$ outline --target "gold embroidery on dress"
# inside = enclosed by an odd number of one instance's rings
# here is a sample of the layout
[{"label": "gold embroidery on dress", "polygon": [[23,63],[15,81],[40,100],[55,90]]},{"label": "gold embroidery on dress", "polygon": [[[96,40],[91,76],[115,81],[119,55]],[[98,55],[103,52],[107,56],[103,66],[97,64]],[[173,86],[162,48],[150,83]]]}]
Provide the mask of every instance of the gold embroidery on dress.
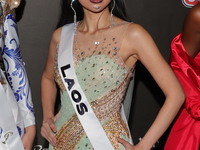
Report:
[{"label": "gold embroidery on dress", "polygon": [[75,148],[77,141],[78,143],[81,139],[85,134],[85,133],[82,127],[76,114],[74,114],[61,128],[56,135],[56,137],[58,140],[56,147],[53,148],[56,150],[63,150],[61,149],[73,150]]},{"label": "gold embroidery on dress", "polygon": [[[105,130],[108,137],[116,150],[118,150],[119,145],[117,139],[118,136],[119,138],[121,134],[122,135],[129,137],[128,127],[127,126],[122,119],[120,114],[121,102],[122,97],[120,97],[119,95],[115,96],[114,94],[114,99],[112,94],[115,93],[114,91],[118,91],[117,94],[121,93],[120,95],[125,95],[123,94],[126,90],[127,89],[123,86],[127,86],[125,82],[121,82],[123,83],[116,89],[110,93],[110,94],[92,102],[91,101],[91,105],[95,114],[100,122],[104,121],[107,118],[109,118],[103,126],[104,131]],[[58,143],[54,149],[57,150],[61,150],[67,148],[65,149],[73,150],[78,142],[82,139],[85,134],[85,132],[80,123],[78,118],[76,114],[74,114],[71,118],[67,120],[61,128],[56,135],[57,139],[58,139]],[[115,106],[112,109],[111,106]],[[128,79],[128,74],[127,77],[127,81]]]},{"label": "gold embroidery on dress", "polygon": [[[58,140],[57,144],[54,148],[54,150],[65,150],[65,149],[69,150],[73,150],[78,142],[82,139],[85,134],[86,134],[81,124],[80,123],[78,118],[76,114],[74,114],[61,128],[56,135],[56,137]],[[115,149],[116,150],[118,150],[119,146],[119,144],[117,140],[117,137],[121,137],[119,136],[121,135],[129,137],[129,131],[127,126],[121,118],[121,117],[120,113],[116,112],[109,118],[103,126],[103,128]]]},{"label": "gold embroidery on dress", "polygon": [[54,76],[55,80],[59,87],[62,93],[66,90],[61,78],[58,68],[58,45],[57,47],[57,52],[55,56],[54,71]]},{"label": "gold embroidery on dress", "polygon": [[121,118],[121,115],[119,113],[115,113],[114,116],[110,117],[110,118],[103,126],[104,129],[113,146],[116,149],[114,150],[118,150],[119,148],[119,144],[117,138],[121,136],[119,135],[123,135],[129,137],[129,131],[126,124],[124,122]]}]

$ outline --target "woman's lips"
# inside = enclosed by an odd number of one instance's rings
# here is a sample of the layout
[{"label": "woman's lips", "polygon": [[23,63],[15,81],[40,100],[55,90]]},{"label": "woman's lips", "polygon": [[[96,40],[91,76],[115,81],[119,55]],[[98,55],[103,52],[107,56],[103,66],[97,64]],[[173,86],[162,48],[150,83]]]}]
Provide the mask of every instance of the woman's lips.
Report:
[{"label": "woman's lips", "polygon": [[100,3],[104,0],[90,0],[90,2],[95,3]]}]

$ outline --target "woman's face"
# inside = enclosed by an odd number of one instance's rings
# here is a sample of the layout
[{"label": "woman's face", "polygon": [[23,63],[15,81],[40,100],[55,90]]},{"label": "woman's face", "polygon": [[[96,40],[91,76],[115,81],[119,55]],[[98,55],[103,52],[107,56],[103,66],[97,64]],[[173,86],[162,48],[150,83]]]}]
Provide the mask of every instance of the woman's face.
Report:
[{"label": "woman's face", "polygon": [[112,0],[79,0],[79,2],[82,6],[83,8],[92,12],[96,13],[100,12],[106,8],[107,6],[108,8],[108,6],[111,1]]}]

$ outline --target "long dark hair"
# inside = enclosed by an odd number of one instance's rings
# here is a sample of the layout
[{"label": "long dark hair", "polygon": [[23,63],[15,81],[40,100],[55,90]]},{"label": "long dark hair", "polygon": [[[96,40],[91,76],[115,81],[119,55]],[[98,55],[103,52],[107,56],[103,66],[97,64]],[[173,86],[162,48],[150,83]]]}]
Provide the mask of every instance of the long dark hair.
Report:
[{"label": "long dark hair", "polygon": [[[72,23],[74,19],[74,13],[72,9],[71,8],[70,3],[71,5],[71,0],[62,0],[61,3],[61,13],[59,21],[56,28],[58,28],[68,23]],[[114,8],[113,11],[113,15],[126,21],[131,21],[126,12],[125,1],[123,0],[115,0],[116,3]],[[77,17],[77,21],[79,21],[83,19],[84,11],[83,13],[82,5],[77,1],[79,0],[75,0],[73,3],[73,6],[76,11]],[[111,12],[112,6],[113,8],[114,3],[112,0],[111,3],[109,5],[109,9]]]}]

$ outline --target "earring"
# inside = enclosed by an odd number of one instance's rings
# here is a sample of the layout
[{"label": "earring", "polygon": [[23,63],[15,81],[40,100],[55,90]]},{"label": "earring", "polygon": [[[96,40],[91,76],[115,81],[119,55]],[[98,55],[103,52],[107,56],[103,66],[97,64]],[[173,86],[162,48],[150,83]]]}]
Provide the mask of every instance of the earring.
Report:
[{"label": "earring", "polygon": [[77,21],[76,12],[74,8],[73,7],[73,2],[76,0],[72,0],[71,3],[71,7],[74,12],[74,35],[78,34],[77,33]]},{"label": "earring", "polygon": [[111,27],[115,26],[116,24],[113,19],[113,13],[112,13],[115,6],[115,0],[113,0],[113,6],[111,10],[111,15],[110,20],[112,24]]}]

